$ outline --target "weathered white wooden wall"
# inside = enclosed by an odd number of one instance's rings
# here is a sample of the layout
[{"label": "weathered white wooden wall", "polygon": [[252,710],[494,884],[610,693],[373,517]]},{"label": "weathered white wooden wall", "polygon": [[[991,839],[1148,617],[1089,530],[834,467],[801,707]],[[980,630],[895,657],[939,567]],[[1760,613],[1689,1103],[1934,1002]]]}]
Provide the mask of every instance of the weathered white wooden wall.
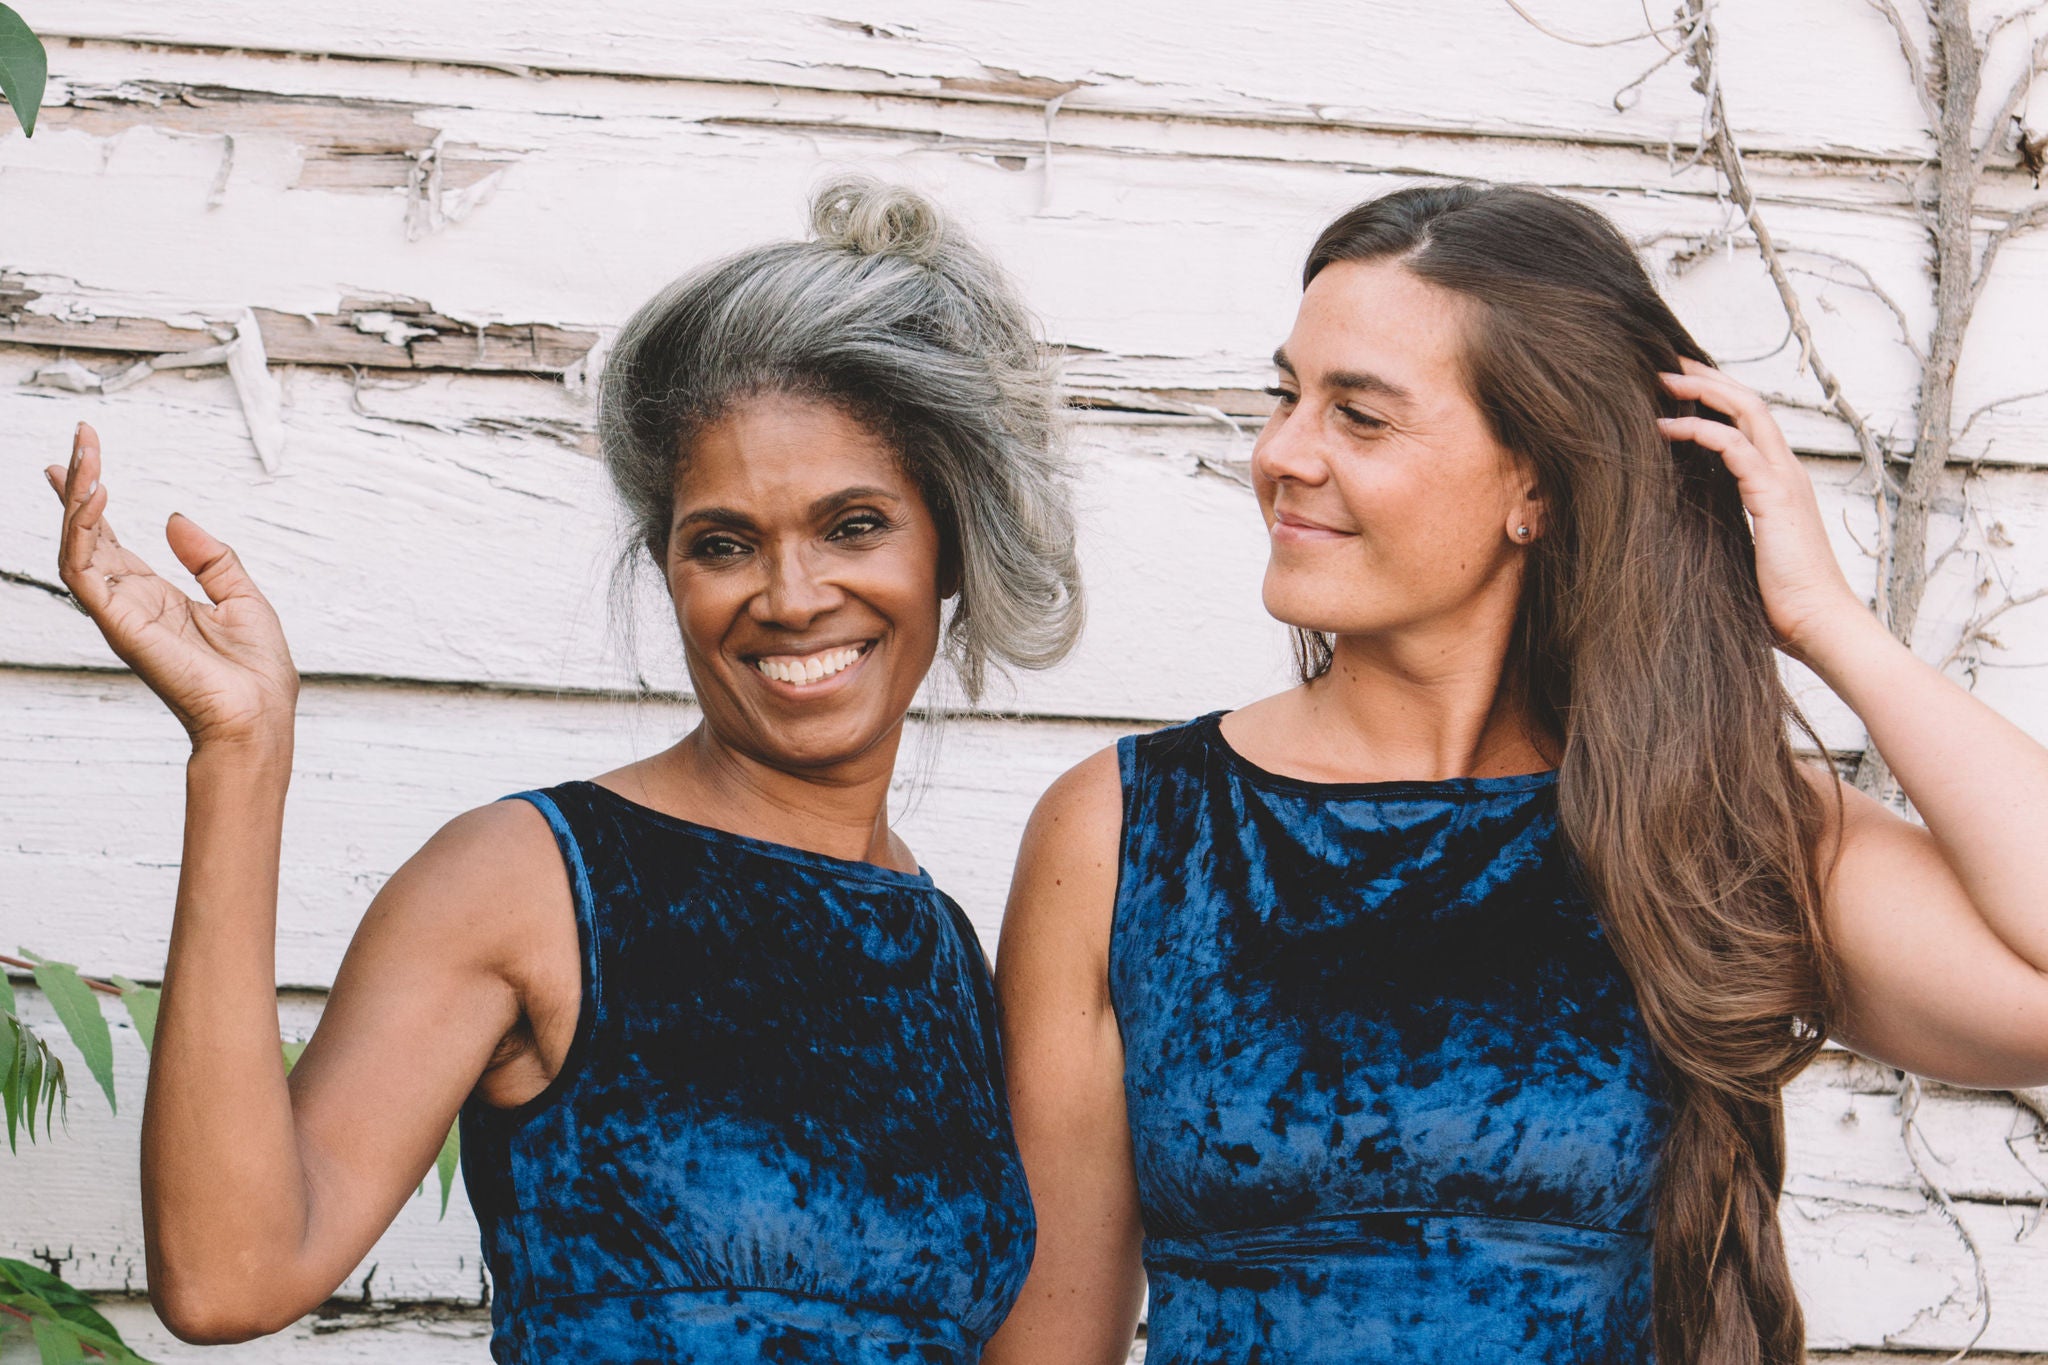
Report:
[{"label": "weathered white wooden wall", "polygon": [[[237,0],[52,0],[17,5],[51,41],[52,83],[37,138],[0,137],[0,944],[148,979],[161,967],[178,854],[180,736],[51,588],[55,521],[38,472],[86,416],[105,434],[117,524],[145,548],[175,506],[234,542],[279,606],[307,681],[279,932],[288,1029],[309,1030],[355,919],[388,872],[451,814],[514,789],[584,775],[665,742],[691,721],[687,704],[620,701],[636,685],[685,690],[660,612],[643,607],[637,657],[615,647],[604,600],[614,529],[592,450],[587,376],[606,332],[659,283],[709,256],[797,230],[805,191],[827,170],[861,166],[937,192],[1012,266],[1066,354],[1078,394],[1091,622],[1078,659],[999,698],[1002,714],[925,726],[902,783],[906,833],[993,945],[1015,840],[1031,801],[1056,772],[1125,731],[1244,701],[1284,682],[1284,641],[1256,598],[1264,542],[1241,477],[1271,345],[1287,330],[1303,248],[1333,212],[1417,176],[1513,177],[1586,195],[1639,236],[1701,339],[1758,387],[1814,397],[1755,256],[1707,244],[1733,220],[1708,171],[1681,168],[1700,113],[1682,64],[1655,73],[1625,111],[1611,99],[1660,53],[1651,41],[1587,48],[1535,32],[1499,0],[916,0],[359,4],[308,8]],[[1889,312],[1834,255],[1855,260],[1921,330],[1931,314],[1925,243],[1900,186],[1930,146],[1891,31],[1863,0],[1723,0],[1727,104],[1829,360],[1882,430],[1909,433],[1915,363]],[[1970,1252],[1918,1183],[1900,1139],[1895,1075],[1833,1053],[1794,1089],[1787,1226],[1816,1346],[1859,1353],[1954,1348],[1982,1321]],[[1918,1114],[1925,1147],[1983,1261],[1993,1309],[1983,1349],[2048,1354],[2048,1150],[2033,1119],[1997,1097],[1932,1091]],[[0,1252],[48,1257],[81,1285],[134,1292],[143,1283],[133,1178],[142,1051],[121,1032],[122,1116],[81,1085],[68,1135],[0,1162]],[[475,1229],[459,1193],[445,1223],[417,1200],[322,1319],[222,1360],[483,1360]],[[1939,658],[1973,613],[2048,582],[2048,399],[1994,410],[1975,424],[1932,540],[1947,547],[1919,644]],[[2047,387],[2048,239],[2016,242],[2002,258],[1960,373],[1961,409]],[[245,317],[262,330],[281,392],[284,450],[267,473],[226,369],[167,370],[107,394],[49,387],[59,361],[76,382],[217,342]],[[2048,738],[2048,604],[2005,616],[1973,673],[1979,692]],[[1787,409],[1861,583],[1873,524],[1843,429]],[[1581,40],[1626,37],[1644,24],[1636,0],[1525,0],[1548,26]],[[131,1301],[116,1313],[161,1360],[192,1359]],[[1853,716],[1812,695],[1829,743],[1861,744]],[[2011,206],[2037,194],[2017,171],[1994,171],[1987,202]]]}]

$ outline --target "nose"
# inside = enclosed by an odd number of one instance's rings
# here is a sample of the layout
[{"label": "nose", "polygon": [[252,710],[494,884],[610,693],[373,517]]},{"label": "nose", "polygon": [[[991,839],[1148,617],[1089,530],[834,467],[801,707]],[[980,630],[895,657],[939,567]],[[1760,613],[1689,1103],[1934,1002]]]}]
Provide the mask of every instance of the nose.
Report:
[{"label": "nose", "polygon": [[804,544],[792,544],[763,556],[767,573],[763,587],[749,602],[749,612],[758,623],[801,631],[843,602],[843,590],[820,576]]},{"label": "nose", "polygon": [[1252,454],[1252,468],[1255,480],[1269,485],[1289,481],[1311,486],[1320,485],[1328,479],[1328,466],[1322,454],[1315,421],[1303,402],[1279,408],[1268,421],[1255,442]]}]

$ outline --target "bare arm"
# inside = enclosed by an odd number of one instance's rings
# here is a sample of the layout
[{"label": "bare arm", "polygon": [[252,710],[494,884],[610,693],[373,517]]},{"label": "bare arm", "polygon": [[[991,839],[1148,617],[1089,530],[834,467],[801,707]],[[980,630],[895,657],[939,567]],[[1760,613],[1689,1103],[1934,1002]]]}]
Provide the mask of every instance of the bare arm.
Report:
[{"label": "bare arm", "polygon": [[1109,933],[1117,876],[1122,797],[1115,752],[1106,750],[1062,777],[1038,804],[1025,835],[1002,934],[997,975],[1012,1112],[1036,1211],[1038,1232],[1033,1266],[1018,1303],[983,1355],[984,1365],[1121,1365],[1129,1352],[1145,1285],[1139,1256],[1142,1234],[1123,1086],[1123,1051],[1107,985]]},{"label": "bare arm", "polygon": [[1830,941],[1842,965],[1847,999],[1836,1033],[1845,1044],[1889,1064],[1962,1086],[2010,1087],[2048,1084],[2048,750],[1897,642],[1864,613],[1857,613],[1808,651],[1807,660],[1856,712],[1927,825],[1922,829],[1846,786],[1842,837],[1825,904]]},{"label": "bare arm", "polygon": [[1691,417],[1665,421],[1666,434],[1714,449],[1736,477],[1754,526],[1760,587],[1781,647],[1811,667],[1855,711],[1927,825],[1922,830],[1827,775],[1819,779],[1832,807],[1837,789],[1844,798],[1839,850],[1826,885],[1824,911],[1831,946],[1842,967],[1847,999],[1835,1032],[1845,1043],[1882,1061],[1963,1086],[2010,1087],[2048,1084],[2048,750],[1894,640],[1855,599],[1829,549],[1810,482],[1759,396],[1707,367],[1688,365],[1687,375],[1666,377],[1673,395],[1700,401],[1734,418],[1735,427]]},{"label": "bare arm", "polygon": [[343,965],[313,1041],[288,1083],[278,1045],[274,952],[279,855],[298,681],[275,617],[230,550],[181,517],[167,529],[175,553],[196,576],[210,601],[192,603],[121,546],[105,523],[97,439],[84,428],[69,471],[51,471],[66,508],[59,570],[113,647],[183,721],[191,737],[184,856],[143,1122],[143,1191],[150,1292],[167,1325],[188,1341],[233,1341],[279,1329],[326,1299],[359,1261],[430,1166],[456,1110],[522,1016],[522,973],[509,945],[547,944],[547,923],[566,920],[575,964],[567,883],[544,823],[529,807],[494,807],[460,818],[395,875],[372,905]]}]

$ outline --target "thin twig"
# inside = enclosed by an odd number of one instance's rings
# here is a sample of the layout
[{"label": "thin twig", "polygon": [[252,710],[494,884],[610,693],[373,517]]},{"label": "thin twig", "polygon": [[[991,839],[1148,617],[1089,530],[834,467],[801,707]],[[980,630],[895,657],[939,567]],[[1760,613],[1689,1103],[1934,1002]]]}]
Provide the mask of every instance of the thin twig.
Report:
[{"label": "thin twig", "polygon": [[1628,45],[1657,38],[1666,33],[1684,33],[1685,24],[1651,28],[1622,38],[1601,40],[1580,39],[1550,29],[1533,15],[1517,0],[1505,0],[1506,4],[1529,25],[1547,37],[1574,46],[1597,49]]},{"label": "thin twig", "polygon": [[1891,0],[1867,0],[1871,7],[1883,15],[1893,28],[1910,73],[1914,91],[1931,128],[1938,125],[1940,117],[1927,77],[1924,59],[1901,14]]},{"label": "thin twig", "polygon": [[[119,996],[124,993],[118,986],[93,978],[80,976],[80,980],[90,988],[101,993]],[[11,967],[32,973],[38,965],[30,961],[0,953],[0,965]]]},{"label": "thin twig", "polygon": [[2025,401],[2039,398],[2048,397],[2048,388],[2007,396],[1982,405],[1973,411],[1958,430],[1952,442],[1953,446],[1960,446],[1978,419],[1993,411]]},{"label": "thin twig", "polygon": [[1899,1096],[1901,1119],[1901,1139],[1910,1163],[1925,1189],[1932,1194],[1944,1218],[1972,1256],[1978,1305],[1982,1310],[1982,1318],[1970,1340],[1941,1364],[1952,1365],[1963,1360],[1985,1334],[1991,1321],[1992,1306],[1984,1257],[1973,1236],[1963,1223],[1948,1192],[1927,1170],[1915,1148],[1915,1138],[1919,1136],[1915,1120],[1922,1093],[1919,1079],[1910,1073],[1901,1073]]},{"label": "thin twig", "polygon": [[1801,273],[1829,282],[1862,289],[1874,296],[1891,312],[1898,326],[1901,339],[1918,361],[1924,365],[1927,359],[1925,351],[1915,338],[1910,321],[1902,305],[1891,294],[1878,284],[1868,268],[1850,258],[1829,252],[1806,248],[1788,248],[1784,250],[1820,257],[1851,269],[1861,276],[1861,282],[1852,281],[1844,282],[1820,271],[1801,269]]},{"label": "thin twig", "polygon": [[[1973,164],[1979,174],[1985,169],[2002,139],[2007,135],[2011,122],[2018,113],[2036,77],[2041,74],[2044,58],[2048,58],[2048,33],[2044,33],[2033,45],[2023,69],[2016,78],[1996,116],[1991,122],[1984,141],[1976,153]],[[1994,36],[1998,30],[1996,25],[1992,31]]]},{"label": "thin twig", "polygon": [[1992,622],[2010,611],[2048,597],[2048,587],[2014,597],[2009,597],[1994,609],[1973,617],[1963,628],[1957,643],[1940,662],[1937,667],[1944,670],[1952,664],[1964,660],[1969,650],[1978,643],[1995,643],[1985,632]]},{"label": "thin twig", "polygon": [[[1699,73],[1705,97],[1707,126],[1703,144],[1711,149],[1734,202],[1751,230],[1801,349],[1800,369],[1811,368],[1830,409],[1852,432],[1879,504],[1879,582],[1889,580],[1892,546],[1885,501],[1891,485],[1882,450],[1862,413],[1850,402],[1833,372],[1820,357],[1800,299],[1793,286],[1768,225],[1760,214],[1739,148],[1729,128],[1718,75],[1718,46],[1706,0],[1686,0],[1684,13],[1691,21],[1688,60]],[[1889,605],[1885,593],[1878,594],[1878,616],[1889,626]]]},{"label": "thin twig", "polygon": [[2004,245],[2015,236],[2048,224],[2048,200],[2006,215],[2004,225],[1991,233],[1987,238],[1979,259],[1977,270],[1970,286],[1968,301],[1969,309],[1973,311],[1989,280],[1993,264]]}]

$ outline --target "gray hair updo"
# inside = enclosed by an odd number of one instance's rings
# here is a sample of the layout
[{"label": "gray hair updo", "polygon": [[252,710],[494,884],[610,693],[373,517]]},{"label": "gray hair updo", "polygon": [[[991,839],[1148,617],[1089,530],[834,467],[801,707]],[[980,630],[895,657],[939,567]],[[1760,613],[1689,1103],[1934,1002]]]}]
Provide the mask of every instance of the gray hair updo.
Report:
[{"label": "gray hair updo", "polygon": [[630,319],[617,339],[599,383],[600,454],[633,524],[631,555],[645,552],[659,569],[666,558],[676,476],[694,435],[746,398],[785,393],[832,402],[892,445],[938,521],[948,563],[958,571],[959,594],[946,629],[945,652],[970,700],[980,699],[990,659],[1025,668],[1047,668],[1069,653],[1081,628],[1081,593],[1057,383],[1030,316],[1005,274],[920,193],[860,176],[823,185],[811,201],[812,240],[760,246],[698,270],[663,289]]}]

